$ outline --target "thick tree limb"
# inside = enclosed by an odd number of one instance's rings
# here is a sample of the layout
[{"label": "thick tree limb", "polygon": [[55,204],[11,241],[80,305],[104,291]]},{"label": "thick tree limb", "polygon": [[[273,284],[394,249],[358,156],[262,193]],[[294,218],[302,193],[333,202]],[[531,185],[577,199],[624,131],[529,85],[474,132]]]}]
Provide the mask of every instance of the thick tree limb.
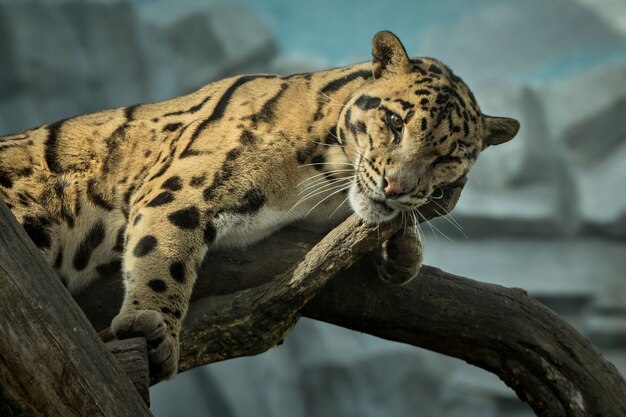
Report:
[{"label": "thick tree limb", "polygon": [[[182,336],[181,370],[218,360],[259,353],[275,345],[301,314],[390,339],[452,355],[494,372],[541,416],[626,416],[626,383],[613,366],[584,338],[544,306],[526,296],[524,291],[480,283],[425,266],[418,279],[405,288],[393,287],[377,281],[374,267],[364,259],[347,270],[359,258],[397,230],[398,223],[379,231],[351,218],[313,247],[319,237],[296,230],[285,230],[253,249],[215,253],[203,266]],[[17,226],[4,205],[0,204],[0,250],[0,316],[0,359],[0,410],[9,415],[71,415],[77,409],[81,415],[149,415],[141,401],[129,394],[135,394],[111,360],[84,321],[24,233]],[[106,327],[119,307],[121,284],[113,280],[103,281],[78,298],[97,329]],[[290,266],[307,254],[294,268]]]},{"label": "thick tree limb", "polygon": [[105,417],[124,416],[151,416],[148,408],[120,367],[108,352],[91,325],[32,242],[16,221],[4,203],[0,200],[0,408],[2,415],[55,416],[101,416]]},{"label": "thick tree limb", "polygon": [[[357,256],[378,243],[377,231],[372,231],[354,219],[349,219],[313,250],[309,251],[319,237],[296,230],[285,230],[251,249],[214,253],[202,267],[182,337],[181,371],[218,360],[259,353],[275,345],[296,320],[294,312],[385,338],[423,347],[459,358],[495,373],[541,416],[626,416],[626,384],[615,368],[586,340],[570,326],[548,309],[519,290],[481,283],[449,274],[434,268],[425,267],[418,278],[406,287],[395,287],[379,282],[372,264],[365,259],[343,272],[338,269],[351,264]],[[116,312],[116,306],[98,304],[97,300],[107,298],[103,294],[85,293],[80,301],[96,325],[102,329]],[[381,231],[381,240],[394,231],[397,226]],[[306,254],[304,261],[295,269],[290,266]],[[323,283],[339,272],[319,293]]]},{"label": "thick tree limb", "polygon": [[522,290],[487,284],[456,276],[431,267],[424,267],[417,280],[402,288],[385,285],[377,280],[368,270],[366,264],[361,264],[329,283],[329,285],[302,310],[306,316],[388,339],[410,344],[459,358],[496,374],[541,416],[626,416],[626,383],[615,367],[603,358],[600,352],[574,329],[541,303],[531,298]]}]

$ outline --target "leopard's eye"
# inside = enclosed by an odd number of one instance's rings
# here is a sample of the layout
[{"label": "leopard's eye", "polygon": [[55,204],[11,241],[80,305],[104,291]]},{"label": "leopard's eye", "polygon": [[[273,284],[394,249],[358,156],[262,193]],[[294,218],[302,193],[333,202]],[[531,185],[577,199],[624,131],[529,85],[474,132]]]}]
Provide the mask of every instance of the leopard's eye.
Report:
[{"label": "leopard's eye", "polygon": [[387,115],[387,124],[392,131],[394,136],[394,143],[398,143],[401,139],[404,123],[402,119],[397,114],[389,112]]}]

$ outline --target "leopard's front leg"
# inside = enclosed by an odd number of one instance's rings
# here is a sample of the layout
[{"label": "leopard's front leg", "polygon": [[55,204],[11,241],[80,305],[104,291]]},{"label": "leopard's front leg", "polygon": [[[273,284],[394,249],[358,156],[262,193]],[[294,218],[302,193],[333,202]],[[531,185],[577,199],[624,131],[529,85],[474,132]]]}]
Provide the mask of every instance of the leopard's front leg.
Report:
[{"label": "leopard's front leg", "polygon": [[378,272],[379,277],[384,281],[394,285],[404,285],[416,277],[422,265],[423,257],[423,251],[422,238],[418,231],[411,229],[399,231],[372,253],[374,258]]},{"label": "leopard's front leg", "polygon": [[[418,229],[408,228],[399,231],[372,253],[378,272],[379,277],[384,281],[396,285],[404,285],[417,276],[422,265],[423,259],[423,247],[422,236]],[[420,208],[421,216],[426,219],[449,214],[454,208],[467,181],[468,176],[464,175],[454,182],[442,188],[442,194],[438,201],[434,201]]]},{"label": "leopard's front leg", "polygon": [[204,218],[201,209],[193,205],[180,205],[168,198],[157,196],[145,206],[132,213],[127,231],[127,238],[124,254],[124,277],[126,293],[120,313],[113,319],[111,328],[114,335],[119,339],[142,336],[147,339],[150,374],[152,383],[172,377],[177,373],[179,354],[179,336],[197,274],[197,269],[207,250],[207,239],[211,240],[216,235]]}]

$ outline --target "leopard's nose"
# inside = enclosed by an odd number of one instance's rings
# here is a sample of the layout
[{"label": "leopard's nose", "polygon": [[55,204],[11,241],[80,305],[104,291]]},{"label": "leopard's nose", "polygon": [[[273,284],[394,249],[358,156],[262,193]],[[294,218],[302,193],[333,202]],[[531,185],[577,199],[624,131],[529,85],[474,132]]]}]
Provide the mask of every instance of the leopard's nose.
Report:
[{"label": "leopard's nose", "polygon": [[398,198],[408,193],[409,191],[406,186],[403,185],[399,182],[388,176],[385,176],[383,180],[383,189],[384,193],[387,198]]}]

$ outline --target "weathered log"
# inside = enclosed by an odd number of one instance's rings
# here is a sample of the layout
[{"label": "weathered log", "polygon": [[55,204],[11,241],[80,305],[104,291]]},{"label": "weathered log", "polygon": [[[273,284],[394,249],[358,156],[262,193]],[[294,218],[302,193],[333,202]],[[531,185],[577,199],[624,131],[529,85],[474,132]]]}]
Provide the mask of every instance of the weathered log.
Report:
[{"label": "weathered log", "polygon": [[[319,236],[296,230],[285,230],[253,249],[214,253],[203,266],[182,336],[181,371],[213,361],[258,353],[272,347],[295,322],[299,313],[385,338],[419,346],[460,358],[495,373],[541,416],[626,416],[626,384],[615,368],[589,342],[551,311],[519,290],[481,283],[449,274],[434,268],[424,267],[417,280],[404,287],[395,287],[378,282],[374,268],[365,258],[349,269],[342,271],[398,228],[397,223],[378,231],[351,218],[312,248]],[[4,415],[50,415],[49,407],[67,407],[70,392],[73,407],[87,410],[88,415],[118,415],[108,408],[120,402],[120,396],[94,403],[97,390],[79,373],[86,370],[106,385],[106,394],[128,383],[128,378],[108,376],[110,358],[105,355],[104,362],[93,361],[102,345],[92,346],[95,333],[84,326],[65,292],[55,294],[51,272],[22,231],[11,223],[5,207],[0,225],[9,224],[0,236],[0,248],[14,248],[0,253],[0,288],[2,324],[0,409]],[[78,298],[96,327],[105,328],[119,307],[121,287],[119,278],[102,281]],[[63,392],[51,395],[48,387],[40,387],[47,381],[63,381]],[[42,354],[31,341],[52,337],[54,346],[46,345]],[[71,355],[65,353],[68,364],[59,365],[59,348],[70,345]],[[45,360],[44,366],[30,359],[26,367],[20,360],[20,354]],[[65,325],[76,329],[69,335],[55,329]],[[55,316],[59,308],[64,311],[62,323]],[[43,275],[43,280],[33,282],[29,278]],[[18,334],[31,336],[22,341]],[[48,296],[58,302],[50,304]],[[296,267],[290,266],[303,257]],[[64,409],[63,415],[74,415]]]},{"label": "weathered log", "polygon": [[19,224],[4,203],[0,201],[0,400],[0,410],[11,410],[1,415],[70,416],[151,416],[148,408],[124,372],[106,348],[85,316]]},{"label": "weathered log", "polygon": [[120,364],[131,381],[146,404],[150,406],[149,387],[149,366],[147,354],[147,346],[145,338],[133,338],[122,340],[115,340],[111,341],[106,344],[108,350],[113,354],[115,358]]},{"label": "weathered log", "polygon": [[[456,276],[425,266],[416,280],[404,287],[395,287],[379,282],[372,264],[365,257],[351,268],[339,273],[311,300],[299,311],[304,315],[381,337],[422,347],[459,358],[495,373],[541,416],[626,416],[626,382],[614,367],[604,359],[599,351],[562,319],[519,289],[509,289]],[[212,254],[202,267],[182,336],[181,371],[214,361],[258,353],[273,346],[285,327],[267,337],[254,333],[268,331],[267,324],[290,318],[293,311],[299,309],[302,299],[294,305],[280,303],[273,305],[267,315],[255,321],[254,317],[265,314],[268,298],[285,290],[283,272],[308,253],[320,236],[288,228],[251,249],[226,251]],[[80,297],[80,302],[98,327],[105,328],[118,307],[115,303],[104,304],[98,300],[107,300],[108,286],[120,286],[119,281],[100,284]],[[323,253],[325,265],[344,266],[345,252],[331,250]],[[355,230],[364,227],[353,219],[343,224],[334,234],[339,237],[354,236]],[[314,276],[299,276],[299,282],[318,279]],[[334,239],[331,235],[323,244],[332,248]],[[350,240],[342,240],[341,246],[351,245]],[[255,328],[252,322],[261,324]]]}]

